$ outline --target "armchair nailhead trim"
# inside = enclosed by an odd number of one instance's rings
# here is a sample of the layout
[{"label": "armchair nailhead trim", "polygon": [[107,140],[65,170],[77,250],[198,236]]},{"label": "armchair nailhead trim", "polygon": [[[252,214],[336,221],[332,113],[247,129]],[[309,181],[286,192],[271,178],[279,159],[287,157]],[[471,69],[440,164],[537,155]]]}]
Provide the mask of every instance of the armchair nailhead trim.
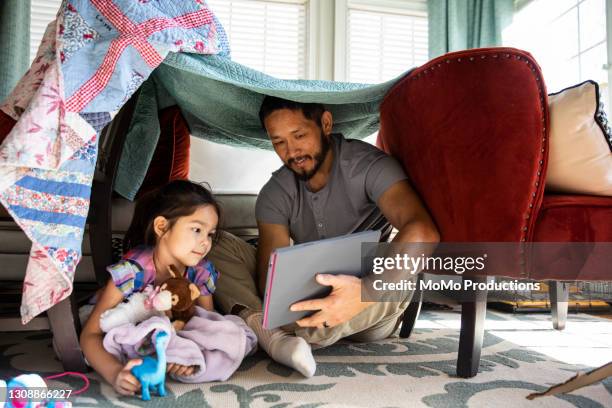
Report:
[{"label": "armchair nailhead trim", "polygon": [[[532,63],[528,57],[520,55],[508,53],[503,53],[499,54],[498,53],[487,55],[486,54],[480,55],[480,60],[486,60],[488,55],[494,59],[504,58],[511,59],[513,55],[517,61],[524,61],[527,67],[533,74],[538,88],[542,118],[542,145],[540,158],[538,164],[537,179],[534,184],[535,190],[531,196],[532,198],[528,204],[529,208],[524,215],[526,223],[522,228],[520,242],[526,242],[527,233],[529,229],[528,221],[531,217],[531,211],[534,207],[538,189],[540,188],[544,158],[546,150],[545,144],[546,140],[546,119],[545,114],[546,110],[545,101],[546,96],[543,91],[542,82],[538,74],[536,65]],[[420,78],[422,74],[427,76],[430,72],[433,74],[434,67],[433,65],[413,76],[411,80],[416,80]],[[448,58],[443,61],[447,64],[454,62],[461,63],[463,58],[459,57],[454,59]],[[521,275],[526,278],[527,274],[525,267],[525,261],[523,258],[520,262],[522,266],[521,271]],[[472,56],[468,61],[474,61],[476,57]],[[442,64],[440,61],[436,67],[441,68]],[[522,247],[519,253],[524,254]]]}]

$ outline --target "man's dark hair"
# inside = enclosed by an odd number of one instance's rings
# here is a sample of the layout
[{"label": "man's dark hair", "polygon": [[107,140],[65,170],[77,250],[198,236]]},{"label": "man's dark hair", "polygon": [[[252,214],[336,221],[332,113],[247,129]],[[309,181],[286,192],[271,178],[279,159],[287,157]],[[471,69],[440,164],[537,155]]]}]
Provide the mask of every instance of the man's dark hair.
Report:
[{"label": "man's dark hair", "polygon": [[322,126],[321,121],[322,115],[326,110],[322,103],[301,103],[267,95],[264,99],[261,105],[259,113],[259,117],[262,127],[265,128],[264,123],[265,118],[273,112],[282,109],[289,109],[294,111],[298,110],[301,111],[306,118],[315,122],[320,127]]}]

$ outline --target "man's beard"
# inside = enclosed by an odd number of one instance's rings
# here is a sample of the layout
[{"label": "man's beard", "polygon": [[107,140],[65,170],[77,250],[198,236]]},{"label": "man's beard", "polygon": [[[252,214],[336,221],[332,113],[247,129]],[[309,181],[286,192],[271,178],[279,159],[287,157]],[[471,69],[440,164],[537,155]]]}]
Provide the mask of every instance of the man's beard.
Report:
[{"label": "man's beard", "polygon": [[313,168],[309,171],[305,171],[302,173],[295,171],[292,167],[296,159],[290,159],[285,166],[291,170],[295,174],[297,178],[303,181],[307,181],[311,179],[320,169],[327,154],[331,146],[330,142],[326,136],[324,135],[322,129],[320,132],[320,140],[321,150],[314,155],[314,157],[308,155],[299,157],[304,157],[312,159],[314,164]]}]

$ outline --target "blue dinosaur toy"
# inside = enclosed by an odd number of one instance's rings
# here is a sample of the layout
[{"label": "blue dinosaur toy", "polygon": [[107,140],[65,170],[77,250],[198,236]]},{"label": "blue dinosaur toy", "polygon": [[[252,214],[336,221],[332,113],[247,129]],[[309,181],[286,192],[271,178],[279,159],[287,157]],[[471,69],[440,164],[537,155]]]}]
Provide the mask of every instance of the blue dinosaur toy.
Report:
[{"label": "blue dinosaur toy", "polygon": [[144,357],[142,364],[136,366],[131,369],[132,374],[138,379],[142,387],[142,401],[150,401],[150,389],[157,390],[158,396],[166,396],[165,390],[166,358],[166,348],[170,338],[167,332],[162,331],[157,334],[154,341],[157,359],[150,356]]}]

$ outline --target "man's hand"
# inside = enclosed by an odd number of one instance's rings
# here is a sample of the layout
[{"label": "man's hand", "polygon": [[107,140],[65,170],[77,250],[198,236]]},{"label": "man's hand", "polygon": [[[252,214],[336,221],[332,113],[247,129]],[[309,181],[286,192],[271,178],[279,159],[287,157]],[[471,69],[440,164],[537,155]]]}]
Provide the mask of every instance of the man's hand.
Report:
[{"label": "man's hand", "polygon": [[296,323],[302,327],[315,327],[319,328],[336,326],[350,320],[355,316],[372,304],[372,302],[361,302],[361,280],[356,277],[348,275],[340,275],[318,274],[316,279],[319,284],[333,287],[332,292],[327,297],[320,299],[307,300],[293,304],[290,308],[291,311],[319,310],[318,312],[309,317],[297,321]]}]

